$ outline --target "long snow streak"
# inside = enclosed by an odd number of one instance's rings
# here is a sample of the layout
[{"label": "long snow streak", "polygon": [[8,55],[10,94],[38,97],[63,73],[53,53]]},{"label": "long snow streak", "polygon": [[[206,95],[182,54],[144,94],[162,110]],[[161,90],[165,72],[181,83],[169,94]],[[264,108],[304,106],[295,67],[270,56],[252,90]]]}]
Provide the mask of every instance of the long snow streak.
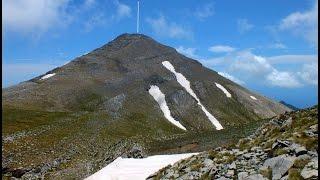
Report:
[{"label": "long snow streak", "polygon": [[253,96],[250,96],[251,99],[256,100],[257,100],[257,98]]},{"label": "long snow streak", "polygon": [[156,172],[160,169],[170,164],[172,165],[179,160],[187,158],[199,153],[189,153],[187,154],[183,154],[161,155],[157,155],[139,159],[129,158],[125,158],[119,157],[105,167],[100,170],[84,180],[141,180],[145,180],[147,177]]},{"label": "long snow streak", "polygon": [[41,76],[41,80],[43,80],[51,77],[55,75],[55,73],[51,73],[53,74],[48,74],[43,76],[42,78]]},{"label": "long snow streak", "polygon": [[215,84],[219,89],[223,91],[228,98],[231,98],[231,94],[220,84],[219,83],[215,83]]},{"label": "long snow streak", "polygon": [[160,107],[160,108],[164,114],[164,115],[171,123],[180,128],[184,130],[186,130],[186,129],[182,124],[181,126],[180,122],[175,120],[171,115],[171,113],[167,104],[165,100],[165,96],[161,91],[158,86],[152,85],[149,90],[149,94],[156,100]]},{"label": "long snow streak", "polygon": [[183,74],[176,72],[175,69],[172,64],[168,61],[163,61],[162,63],[165,68],[166,68],[173,73],[174,73],[179,84],[184,87],[187,92],[193,97],[197,100],[198,105],[200,105],[202,109],[208,118],[213,124],[216,128],[218,130],[219,130],[223,129],[222,125],[219,122],[213,115],[209,113],[206,109],[201,103],[199,99],[192,89],[191,90],[190,82],[185,78]]}]

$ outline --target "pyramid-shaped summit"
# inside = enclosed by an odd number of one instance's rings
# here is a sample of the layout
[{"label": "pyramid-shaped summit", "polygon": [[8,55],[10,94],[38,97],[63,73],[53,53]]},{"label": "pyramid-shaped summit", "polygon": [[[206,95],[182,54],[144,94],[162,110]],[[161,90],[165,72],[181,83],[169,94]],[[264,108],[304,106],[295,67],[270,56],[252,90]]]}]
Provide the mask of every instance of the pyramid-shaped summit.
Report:
[{"label": "pyramid-shaped summit", "polygon": [[[4,104],[22,108],[56,111],[104,111],[113,118],[122,118],[133,113],[143,113],[152,123],[156,122],[154,118],[160,119],[164,118],[163,112],[152,96],[147,92],[153,84],[160,88],[165,97],[166,103],[170,112],[170,116],[190,130],[211,129],[210,121],[220,121],[216,128],[221,129],[221,124],[229,124],[242,123],[251,119],[269,117],[288,110],[285,106],[259,95],[251,92],[229,80],[219,75],[214,71],[206,68],[196,61],[179,54],[175,49],[161,44],[146,35],[138,34],[123,34],[107,44],[87,54],[77,58],[65,65],[19,85],[5,89],[3,96]],[[175,70],[172,71],[162,63],[166,62]],[[180,75],[183,79],[186,82],[179,82]],[[188,88],[180,83],[187,83]]]},{"label": "pyramid-shaped summit", "polygon": [[[221,76],[216,72],[203,66],[197,61],[181,55],[173,48],[161,44],[149,37],[141,34],[123,34],[107,44],[87,54],[73,60],[69,63],[30,80],[8,88],[3,89],[2,95],[4,116],[5,138],[17,137],[13,135],[20,132],[33,134],[42,133],[42,137],[34,136],[28,143],[38,144],[49,140],[52,144],[46,143],[37,146],[38,152],[46,151],[50,146],[58,152],[64,151],[66,147],[82,152],[91,146],[99,153],[108,147],[113,148],[112,152],[124,152],[133,143],[137,143],[145,148],[154,153],[165,151],[185,151],[186,149],[179,150],[175,149],[196,141],[198,150],[208,146],[201,143],[204,138],[211,141],[219,137],[219,141],[227,141],[227,136],[220,137],[221,133],[229,134],[252,126],[262,118],[271,117],[290,109],[276,102],[258,94],[252,92]],[[101,154],[96,157],[92,157],[86,152],[84,157],[96,161],[103,159],[106,155]],[[21,156],[12,158],[33,158],[33,154],[27,153]],[[106,162],[93,162],[101,166]],[[66,154],[80,158],[78,154]],[[27,141],[15,142],[25,144]],[[50,161],[50,157],[43,158]],[[30,161],[25,161],[26,166]]]}]

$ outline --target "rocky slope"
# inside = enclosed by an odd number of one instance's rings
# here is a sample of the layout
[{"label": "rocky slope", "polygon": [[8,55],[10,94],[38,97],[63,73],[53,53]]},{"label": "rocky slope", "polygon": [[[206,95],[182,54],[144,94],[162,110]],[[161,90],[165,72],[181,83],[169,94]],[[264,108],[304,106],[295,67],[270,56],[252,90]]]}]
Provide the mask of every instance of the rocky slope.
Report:
[{"label": "rocky slope", "polygon": [[239,140],[237,143],[222,147],[216,148],[211,150],[180,161],[171,166],[166,167],[151,176],[147,179],[218,179],[222,180],[231,179],[251,180],[266,179],[318,179],[318,106],[314,107],[289,113],[282,114],[273,118],[255,131],[254,133],[247,137]]},{"label": "rocky slope", "polygon": [[[134,147],[138,146],[147,154],[155,154],[200,151],[233,141],[244,136],[261,123],[263,119],[291,110],[281,104],[256,93],[252,92],[221,76],[216,72],[206,68],[197,61],[186,57],[180,54],[173,48],[161,44],[149,37],[139,34],[123,34],[107,44],[87,54],[73,60],[69,63],[30,80],[2,90],[2,140],[3,146],[2,165],[5,169],[3,176],[12,175],[16,177],[77,178],[86,177],[102,168],[119,156],[128,154]],[[157,92],[152,96],[149,92],[151,86],[157,86],[161,93]],[[169,121],[168,117],[182,125],[186,130],[180,128]],[[218,131],[214,124],[215,118],[224,129]]]}]

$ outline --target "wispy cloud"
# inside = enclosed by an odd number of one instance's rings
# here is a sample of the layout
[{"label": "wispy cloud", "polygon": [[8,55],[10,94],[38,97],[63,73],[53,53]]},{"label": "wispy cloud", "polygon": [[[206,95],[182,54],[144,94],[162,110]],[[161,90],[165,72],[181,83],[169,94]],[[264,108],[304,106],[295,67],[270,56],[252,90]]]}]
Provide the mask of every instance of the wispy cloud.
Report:
[{"label": "wispy cloud", "polygon": [[214,13],[214,7],[213,3],[207,3],[209,4],[201,5],[203,6],[197,8],[194,14],[195,16],[201,20],[205,20],[204,19],[209,17],[213,15]]},{"label": "wispy cloud", "polygon": [[3,25],[5,31],[12,31],[22,33],[35,33],[33,32],[42,33],[47,31],[51,28],[64,25],[70,22],[70,17],[66,10],[68,6],[69,0],[54,0],[56,1],[48,0],[26,0],[28,1],[20,0],[4,0],[2,5],[3,15]]},{"label": "wispy cloud", "polygon": [[131,10],[130,6],[123,3],[121,3],[117,0],[115,2],[116,9],[116,13],[114,17],[117,19],[121,19],[126,17],[130,17],[131,15]]},{"label": "wispy cloud", "polygon": [[278,55],[280,56],[275,56],[267,57],[268,62],[271,64],[298,64],[313,63],[318,61],[318,56],[316,55]]},{"label": "wispy cloud", "polygon": [[238,19],[237,22],[237,26],[238,30],[240,33],[244,33],[251,30],[253,27],[254,29],[254,25],[250,23],[249,23],[248,19]]},{"label": "wispy cloud", "polygon": [[298,76],[308,84],[314,85],[318,85],[318,63],[317,61],[309,64],[304,64],[301,70],[301,71],[298,72]]},{"label": "wispy cloud", "polygon": [[86,32],[89,32],[95,28],[101,26],[103,26],[107,24],[107,18],[104,13],[99,12],[91,16],[88,20],[84,22],[84,29],[82,29]]},{"label": "wispy cloud", "polygon": [[182,54],[186,56],[191,58],[198,59],[200,58],[200,56],[196,54],[196,48],[186,48],[182,46],[178,46],[180,47],[176,48],[177,51]]},{"label": "wispy cloud", "polygon": [[192,39],[193,37],[193,32],[189,29],[180,25],[174,22],[170,22],[162,15],[161,15],[157,18],[147,18],[146,20],[147,22],[151,27],[153,31],[156,35],[173,38],[188,39]]},{"label": "wispy cloud", "polygon": [[208,50],[215,53],[218,53],[231,52],[235,50],[236,49],[230,46],[224,45],[216,45],[214,46],[209,47],[209,48]]},{"label": "wispy cloud", "polygon": [[[89,32],[98,27],[104,27],[111,24],[118,22],[126,18],[131,17],[131,9],[129,5],[119,2],[121,1],[115,0],[112,5],[114,6],[115,11],[112,13],[108,14],[104,11],[98,8],[93,9],[94,13],[91,14],[88,18],[88,19],[83,22],[84,29],[82,29],[86,32]],[[87,0],[85,3],[85,7],[91,7],[97,3],[93,0]]]},{"label": "wispy cloud", "polygon": [[84,26],[83,31],[88,32],[97,27],[101,27],[114,22],[118,22],[118,21],[131,16],[131,10],[130,6],[117,0],[112,1],[111,5],[114,6],[113,11],[105,11],[106,2],[99,2],[99,6],[97,0],[87,0],[79,1],[79,3],[74,3],[70,0],[25,0],[27,1],[19,0],[4,0],[2,9],[3,11],[3,30],[6,32],[11,32],[29,35],[30,34],[38,37],[51,30],[56,30],[59,28],[77,24],[78,23]]},{"label": "wispy cloud", "polygon": [[228,73],[224,72],[218,72],[218,74],[228,79],[241,85],[244,85],[245,83],[245,82],[233,76]]},{"label": "wispy cloud", "polygon": [[312,8],[304,12],[294,12],[283,18],[278,26],[279,30],[282,31],[288,31],[294,34],[295,35],[302,37],[306,40],[312,43],[318,44],[318,0],[315,0],[314,4]]},{"label": "wispy cloud", "polygon": [[285,44],[281,43],[274,43],[272,45],[271,43],[268,47],[270,48],[277,49],[286,49],[287,47]]}]

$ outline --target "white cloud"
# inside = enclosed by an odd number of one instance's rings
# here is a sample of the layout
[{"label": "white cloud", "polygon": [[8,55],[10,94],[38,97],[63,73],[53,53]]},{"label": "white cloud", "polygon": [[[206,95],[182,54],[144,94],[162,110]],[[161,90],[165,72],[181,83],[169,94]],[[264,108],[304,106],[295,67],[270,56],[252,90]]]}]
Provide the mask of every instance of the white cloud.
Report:
[{"label": "white cloud", "polygon": [[223,45],[215,45],[217,46],[213,46],[209,47],[209,48],[208,50],[215,53],[226,52],[231,52],[235,50],[235,48],[229,46]]},{"label": "white cloud", "polygon": [[286,17],[282,19],[278,27],[280,31],[289,31],[298,36],[300,36],[312,43],[318,43],[318,0],[315,0],[314,6],[311,9],[304,12],[295,12],[290,14]]},{"label": "white cloud", "polygon": [[66,12],[66,10],[69,0],[3,0],[2,5],[3,17],[2,17],[4,29],[6,31],[12,31],[26,33],[34,32],[41,33],[59,25],[63,25],[67,23],[71,19]]},{"label": "white cloud", "polygon": [[238,19],[237,22],[238,31],[241,33],[244,33],[251,30],[254,26],[254,25],[249,23],[248,20],[249,19]]},{"label": "white cloud", "polygon": [[231,61],[230,68],[230,70],[236,72],[242,72],[247,75],[252,76],[263,76],[273,70],[273,68],[266,60],[266,59],[260,56],[258,56],[254,54],[250,51],[248,50],[243,51],[238,52],[232,57],[230,58],[234,59],[232,63]]},{"label": "white cloud", "polygon": [[239,52],[233,63],[231,63],[230,67],[230,71],[239,73],[243,75],[242,77],[247,77],[250,79],[255,79],[257,78],[261,80],[259,81],[264,81],[268,84],[272,86],[276,86],[286,88],[294,88],[299,87],[302,85],[294,73],[285,71],[280,71],[273,66],[268,62],[267,58],[260,56],[258,56],[249,51],[242,51],[244,52]]},{"label": "white cloud", "polygon": [[131,15],[131,10],[130,6],[127,5],[123,3],[121,3],[117,0],[116,2],[115,0],[116,9],[116,13],[115,17],[118,19],[121,19],[126,17],[130,17]]},{"label": "white cloud", "polygon": [[241,85],[244,85],[245,83],[245,82],[229,74],[225,72],[218,72],[218,74],[228,79]]},{"label": "white cloud", "polygon": [[191,39],[193,38],[193,34],[192,31],[188,30],[188,29],[179,25],[174,22],[168,22],[166,18],[163,16],[161,15],[157,18],[147,18],[146,22],[147,21],[150,24],[152,29],[155,34],[162,36],[166,36],[172,38]]},{"label": "white cloud", "polygon": [[178,46],[180,47],[176,48],[177,51],[182,54],[186,56],[192,58],[197,59],[201,58],[197,55],[196,56],[195,50],[196,52],[196,48],[186,48],[182,46]]},{"label": "white cloud", "polygon": [[214,7],[212,3],[208,3],[210,4],[206,4],[201,7],[198,7],[195,12],[195,14],[194,12],[195,16],[201,20],[202,20],[211,16],[214,14]]},{"label": "white cloud", "polygon": [[[286,88],[295,88],[300,87],[304,85],[313,85],[317,84],[317,56],[313,55],[288,55],[269,57],[264,57],[253,54],[250,50],[239,51],[230,53],[224,56],[203,60],[202,61],[205,65],[213,68],[218,67],[222,71],[221,75],[223,75],[228,78],[228,75],[232,74],[233,77],[229,77],[230,80],[235,76],[239,77],[246,82],[262,83],[270,86],[274,86]],[[294,69],[290,69],[292,64],[301,64],[301,70]],[[289,65],[287,69],[283,65],[281,71],[274,65],[283,64]],[[235,78],[232,80],[236,82]],[[303,60],[300,58],[304,58]]]},{"label": "white cloud", "polygon": [[102,26],[107,24],[107,18],[104,14],[104,13],[99,12],[91,16],[88,20],[84,22],[84,29],[82,29],[86,32],[89,32],[90,31],[96,27]]},{"label": "white cloud", "polygon": [[289,88],[294,88],[302,86],[302,85],[297,79],[293,73],[287,72],[281,72],[277,70],[274,69],[271,73],[266,76],[266,79],[271,85],[280,87]]},{"label": "white cloud", "polygon": [[[92,15],[88,17],[88,19],[82,22],[84,27],[83,29],[85,32],[89,32],[98,27],[104,27],[113,23],[118,22],[123,19],[131,16],[131,7],[117,0],[114,0],[113,3],[115,11],[111,14],[108,15],[106,12],[98,8],[90,9],[95,13],[91,13]],[[96,1],[94,0],[86,0],[84,4],[84,6],[83,10],[80,10],[79,13],[83,13],[83,11],[87,9],[97,5]]]},{"label": "white cloud", "polygon": [[285,44],[281,43],[273,43],[275,44],[271,44],[269,47],[269,48],[280,49],[286,49],[287,47]]},{"label": "white cloud", "polygon": [[298,72],[299,77],[303,80],[308,84],[314,85],[318,85],[318,62],[314,62],[310,64],[304,64],[301,70],[301,71]]},{"label": "white cloud", "polygon": [[271,64],[300,64],[316,62],[318,61],[318,56],[316,55],[282,55],[278,56],[275,56],[267,57],[268,62]]}]

